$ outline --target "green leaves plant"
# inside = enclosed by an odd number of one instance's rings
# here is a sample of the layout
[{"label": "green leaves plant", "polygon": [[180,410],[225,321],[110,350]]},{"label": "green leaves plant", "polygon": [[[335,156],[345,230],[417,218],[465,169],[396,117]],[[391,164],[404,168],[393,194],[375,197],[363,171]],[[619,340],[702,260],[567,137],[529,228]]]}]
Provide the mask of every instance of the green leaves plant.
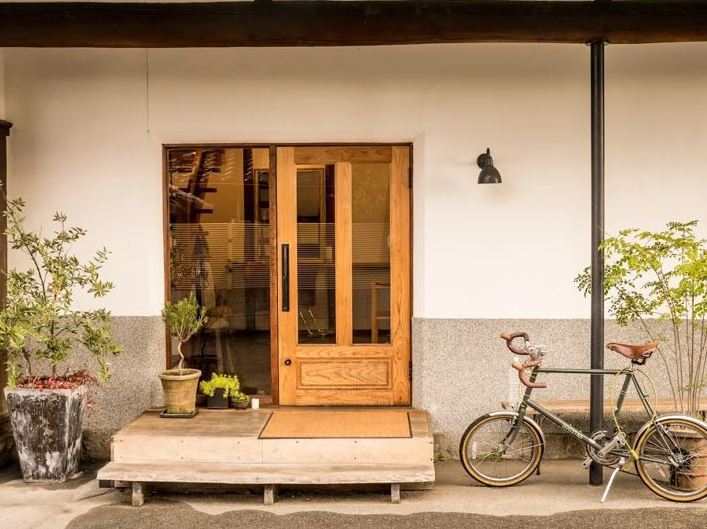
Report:
[{"label": "green leaves plant", "polygon": [[107,358],[122,352],[122,346],[113,340],[110,330],[110,313],[104,309],[89,311],[76,311],[73,306],[75,292],[83,290],[96,298],[102,298],[112,290],[114,284],[100,279],[100,272],[108,257],[108,250],[102,249],[84,264],[71,251],[72,245],[86,235],[86,229],[66,225],[68,216],[57,211],[52,218],[57,227],[52,237],[44,237],[39,233],[25,230],[23,211],[26,204],[21,197],[9,201],[6,211],[8,246],[27,255],[31,264],[27,270],[12,269],[7,274],[7,304],[0,313],[0,346],[8,351],[7,370],[11,387],[22,377],[35,377],[33,370],[37,363],[49,364],[52,377],[56,377],[60,366],[71,363],[73,354],[82,348],[88,351],[97,364],[100,378],[105,381],[110,376]]},{"label": "green leaves plant", "polygon": [[[705,323],[707,312],[707,241],[696,236],[697,220],[686,222],[668,222],[664,231],[653,232],[634,229],[622,229],[617,236],[607,238],[601,247],[605,254],[604,291],[610,314],[620,326],[639,321],[651,341],[661,338],[654,329],[654,322],[667,322],[672,330],[672,339],[663,344],[660,350],[676,406],[681,411],[696,415],[704,388],[707,363],[707,329]],[[586,295],[591,293],[591,269],[587,268],[575,279],[578,289]]]},{"label": "green leaves plant", "polygon": [[224,389],[224,397],[230,397],[235,400],[244,400],[248,397],[240,391],[240,384],[239,379],[235,376],[213,373],[210,380],[206,381],[201,381],[199,384],[200,391],[204,394],[213,397],[215,394],[216,389]]}]

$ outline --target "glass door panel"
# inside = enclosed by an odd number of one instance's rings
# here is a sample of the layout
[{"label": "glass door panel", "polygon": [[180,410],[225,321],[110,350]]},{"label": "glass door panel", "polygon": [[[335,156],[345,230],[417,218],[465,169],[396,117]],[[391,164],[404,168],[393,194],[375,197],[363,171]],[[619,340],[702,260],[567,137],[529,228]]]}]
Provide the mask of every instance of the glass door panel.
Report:
[{"label": "glass door panel", "polygon": [[390,164],[380,163],[352,163],[352,259],[354,343],[390,343],[390,296],[391,292],[390,273]]},{"label": "glass door panel", "polygon": [[[269,149],[229,147],[187,148],[178,147],[167,150],[167,170],[169,189],[169,265],[170,299],[175,302],[193,292],[209,318],[204,328],[184,346],[188,367],[199,368],[206,379],[214,372],[239,375],[243,390],[253,394],[271,394],[270,283],[270,164]],[[175,344],[172,348],[172,364],[178,360]]]},{"label": "glass door panel", "polygon": [[334,166],[330,166],[298,168],[296,173],[297,231],[298,339],[298,343],[336,343],[336,288],[335,265],[336,261],[335,220],[335,181]]}]

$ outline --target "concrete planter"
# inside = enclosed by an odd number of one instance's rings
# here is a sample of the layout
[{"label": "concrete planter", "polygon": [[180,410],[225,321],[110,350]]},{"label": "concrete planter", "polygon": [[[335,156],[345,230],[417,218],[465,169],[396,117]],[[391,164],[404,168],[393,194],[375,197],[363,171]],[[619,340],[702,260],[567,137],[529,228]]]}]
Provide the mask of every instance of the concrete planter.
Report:
[{"label": "concrete planter", "polygon": [[63,482],[75,475],[79,468],[87,387],[80,386],[74,389],[51,389],[5,388],[5,394],[9,410],[15,443],[24,480],[28,482]]},{"label": "concrete planter", "polygon": [[182,369],[181,372],[177,369],[173,369],[162,372],[160,376],[165,399],[166,413],[172,415],[184,415],[193,414],[195,410],[196,396],[201,371],[196,369]]}]

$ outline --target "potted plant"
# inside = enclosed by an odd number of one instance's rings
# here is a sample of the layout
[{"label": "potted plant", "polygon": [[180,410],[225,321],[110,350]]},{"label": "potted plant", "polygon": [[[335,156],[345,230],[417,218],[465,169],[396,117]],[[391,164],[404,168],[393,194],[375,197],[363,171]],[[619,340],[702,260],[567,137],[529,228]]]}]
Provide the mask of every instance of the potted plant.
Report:
[{"label": "potted plant", "polygon": [[27,255],[29,266],[26,270],[11,269],[7,274],[7,303],[0,313],[0,346],[7,351],[8,387],[4,389],[21,468],[25,481],[64,481],[77,473],[80,460],[83,424],[88,388],[98,381],[86,371],[74,368],[75,354],[84,351],[97,363],[99,378],[104,381],[109,378],[109,365],[107,358],[120,352],[123,348],[113,340],[110,329],[111,314],[105,309],[76,310],[73,303],[76,292],[82,291],[96,299],[104,297],[113,287],[113,283],[101,280],[99,273],[109,254],[106,249],[99,250],[94,257],[83,263],[71,251],[72,245],[87,234],[83,228],[66,226],[67,216],[57,212],[52,219],[58,226],[52,237],[42,237],[39,233],[25,230],[23,217],[24,201],[20,198],[9,201],[6,213],[8,246]]},{"label": "potted plant", "polygon": [[188,296],[175,302],[167,302],[162,312],[162,316],[172,337],[178,341],[178,353],[180,358],[177,368],[164,371],[160,374],[165,400],[165,410],[161,416],[166,417],[193,417],[196,413],[195,403],[197,389],[201,371],[197,369],[184,368],[183,364],[185,359],[182,350],[182,345],[202,328],[206,321],[203,307],[199,307],[193,291]]},{"label": "potted plant", "polygon": [[199,387],[202,393],[208,396],[207,408],[216,409],[224,409],[229,407],[229,398],[235,403],[245,401],[247,406],[247,396],[240,391],[240,384],[237,377],[223,374],[218,374],[214,373],[210,380],[200,382]]},{"label": "potted plant", "polygon": [[[647,340],[662,342],[658,352],[664,368],[664,374],[671,390],[675,410],[698,418],[706,382],[707,354],[707,242],[695,235],[698,221],[685,222],[669,222],[663,231],[653,232],[634,229],[623,229],[617,236],[607,238],[601,247],[605,253],[605,294],[610,313],[619,325],[625,326],[637,321],[644,331]],[[586,295],[591,290],[591,272],[588,267],[576,280],[579,287]],[[702,446],[701,453],[707,453],[707,447]],[[707,484],[707,477],[701,476],[702,481]],[[686,443],[696,442],[686,439]]]}]

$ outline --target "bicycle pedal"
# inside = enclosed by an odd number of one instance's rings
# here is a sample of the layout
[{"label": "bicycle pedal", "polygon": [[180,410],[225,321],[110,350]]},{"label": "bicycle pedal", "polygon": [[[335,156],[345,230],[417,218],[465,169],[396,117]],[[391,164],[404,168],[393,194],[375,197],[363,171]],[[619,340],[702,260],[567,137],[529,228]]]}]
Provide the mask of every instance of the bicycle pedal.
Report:
[{"label": "bicycle pedal", "polygon": [[585,469],[589,469],[591,465],[592,461],[593,460],[589,457],[583,460],[582,465],[582,467]]}]

